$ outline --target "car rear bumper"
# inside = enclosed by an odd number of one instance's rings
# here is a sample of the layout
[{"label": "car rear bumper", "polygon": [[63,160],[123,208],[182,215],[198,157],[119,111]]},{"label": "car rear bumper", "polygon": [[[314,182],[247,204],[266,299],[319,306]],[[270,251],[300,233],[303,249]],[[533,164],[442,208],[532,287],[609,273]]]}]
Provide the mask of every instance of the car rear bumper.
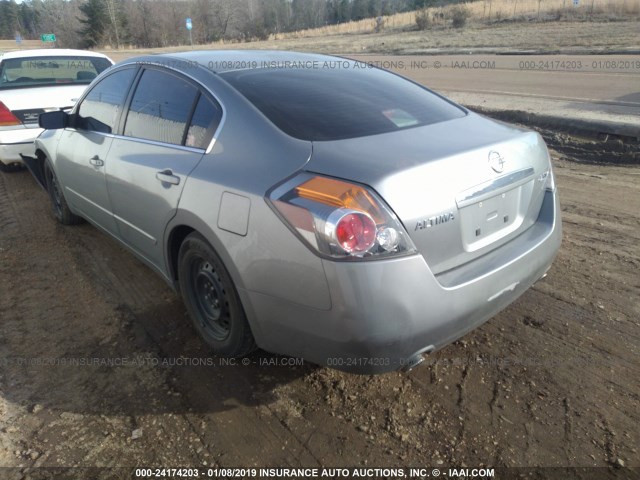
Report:
[{"label": "car rear bumper", "polygon": [[23,164],[21,154],[24,155],[34,156],[35,152],[35,147],[34,142],[43,130],[38,127],[26,127],[22,126],[14,129],[0,129],[0,161],[6,165],[16,163]]},{"label": "car rear bumper", "polygon": [[330,310],[318,310],[286,302],[266,295],[248,291],[241,292],[248,298],[251,312],[260,312],[254,317],[256,340],[266,350],[303,358],[312,362],[351,372],[368,374],[399,370],[416,363],[424,353],[437,350],[461,337],[505,308],[545,274],[559,249],[562,234],[557,193],[546,192],[538,221],[520,236],[496,250],[459,268],[434,276],[421,255],[382,261],[360,262],[323,262],[333,305]]}]

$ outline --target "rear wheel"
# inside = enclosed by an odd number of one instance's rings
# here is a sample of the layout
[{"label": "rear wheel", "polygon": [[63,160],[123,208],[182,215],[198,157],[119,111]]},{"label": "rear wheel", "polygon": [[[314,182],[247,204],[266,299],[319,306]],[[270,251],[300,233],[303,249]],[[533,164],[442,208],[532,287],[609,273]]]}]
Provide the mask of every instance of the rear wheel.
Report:
[{"label": "rear wheel", "polygon": [[52,205],[54,215],[59,222],[64,225],[73,225],[81,223],[84,220],[71,212],[65,199],[60,185],[54,171],[48,161],[45,161],[45,167],[44,171],[47,190],[49,194]]},{"label": "rear wheel", "polygon": [[204,340],[214,349],[215,353],[223,356],[236,357],[245,355],[256,348],[252,333],[233,282],[220,257],[202,236],[192,232],[183,242],[180,248],[178,262],[179,283],[184,302],[197,330]]}]

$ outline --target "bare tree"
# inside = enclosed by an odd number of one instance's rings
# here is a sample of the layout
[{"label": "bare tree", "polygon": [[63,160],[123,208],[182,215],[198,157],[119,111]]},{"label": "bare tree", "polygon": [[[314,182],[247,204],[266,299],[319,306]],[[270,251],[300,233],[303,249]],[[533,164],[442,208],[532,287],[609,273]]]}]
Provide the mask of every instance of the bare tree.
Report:
[{"label": "bare tree", "polygon": [[115,38],[116,47],[119,49],[121,46],[119,28],[119,22],[117,6],[114,0],[104,0],[111,25],[112,30]]},{"label": "bare tree", "polygon": [[[0,15],[0,34],[12,38],[16,29],[32,37],[43,32],[56,34],[60,46],[70,47],[110,45],[120,48],[129,43],[136,46],[157,47],[187,44],[188,37],[184,22],[187,17],[193,17],[194,40],[199,43],[206,43],[217,40],[248,40],[266,38],[271,34],[315,27],[362,18],[375,17],[393,12],[414,9],[430,0],[29,0],[22,3],[18,10],[12,0],[0,0],[4,8]],[[102,11],[99,21],[90,26],[89,17],[83,11],[91,12]],[[491,0],[483,0],[489,3],[489,18],[491,14]]]},{"label": "bare tree", "polygon": [[64,0],[47,0],[36,4],[38,19],[39,32],[50,33],[55,33],[58,47],[77,48],[81,46],[82,40],[76,32],[82,27],[78,18],[80,16],[79,3],[77,0],[66,1]]},{"label": "bare tree", "polygon": [[213,9],[214,23],[218,38],[224,40],[228,39],[233,36],[234,30],[237,36],[240,33],[238,27],[242,12],[239,3],[235,0],[214,0],[213,5]]}]

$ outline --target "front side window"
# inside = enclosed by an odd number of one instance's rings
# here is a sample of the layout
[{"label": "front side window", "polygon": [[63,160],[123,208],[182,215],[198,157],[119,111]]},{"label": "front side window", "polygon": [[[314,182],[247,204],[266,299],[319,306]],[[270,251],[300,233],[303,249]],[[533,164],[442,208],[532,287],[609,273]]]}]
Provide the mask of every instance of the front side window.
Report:
[{"label": "front side window", "polygon": [[118,117],[118,113],[123,107],[129,87],[137,70],[133,68],[130,68],[118,71],[106,77],[94,86],[82,102],[79,108],[78,113],[77,128],[85,130],[106,133],[113,133],[115,129],[115,123]]},{"label": "front side window", "polygon": [[76,84],[88,84],[100,73],[111,66],[111,62],[107,59],[102,57],[72,56],[39,56],[35,57],[13,58],[3,60],[0,64],[0,90],[6,89],[35,87]]},{"label": "front side window", "polygon": [[132,137],[179,145],[183,145],[190,116],[199,90],[191,84],[173,75],[152,69],[145,70],[135,91],[128,114],[124,130],[124,135]]}]

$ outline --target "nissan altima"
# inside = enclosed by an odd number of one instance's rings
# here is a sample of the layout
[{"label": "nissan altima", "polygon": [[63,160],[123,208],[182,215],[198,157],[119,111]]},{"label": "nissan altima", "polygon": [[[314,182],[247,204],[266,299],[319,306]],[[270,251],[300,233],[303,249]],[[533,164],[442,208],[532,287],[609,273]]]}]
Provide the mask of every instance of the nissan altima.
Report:
[{"label": "nissan altima", "polygon": [[428,354],[458,339],[509,305],[547,272],[561,243],[561,224],[558,200],[549,153],[539,134],[482,117],[401,76],[359,62],[321,55],[259,51],[205,51],[135,58],[116,65],[95,79],[70,113],[60,111],[40,115],[40,125],[46,129],[36,141],[36,156],[26,160],[31,171],[49,194],[56,219],[67,226],[86,219],[130,249],[181,294],[196,330],[219,356],[243,356],[257,347],[350,372],[375,373],[412,368]]}]

